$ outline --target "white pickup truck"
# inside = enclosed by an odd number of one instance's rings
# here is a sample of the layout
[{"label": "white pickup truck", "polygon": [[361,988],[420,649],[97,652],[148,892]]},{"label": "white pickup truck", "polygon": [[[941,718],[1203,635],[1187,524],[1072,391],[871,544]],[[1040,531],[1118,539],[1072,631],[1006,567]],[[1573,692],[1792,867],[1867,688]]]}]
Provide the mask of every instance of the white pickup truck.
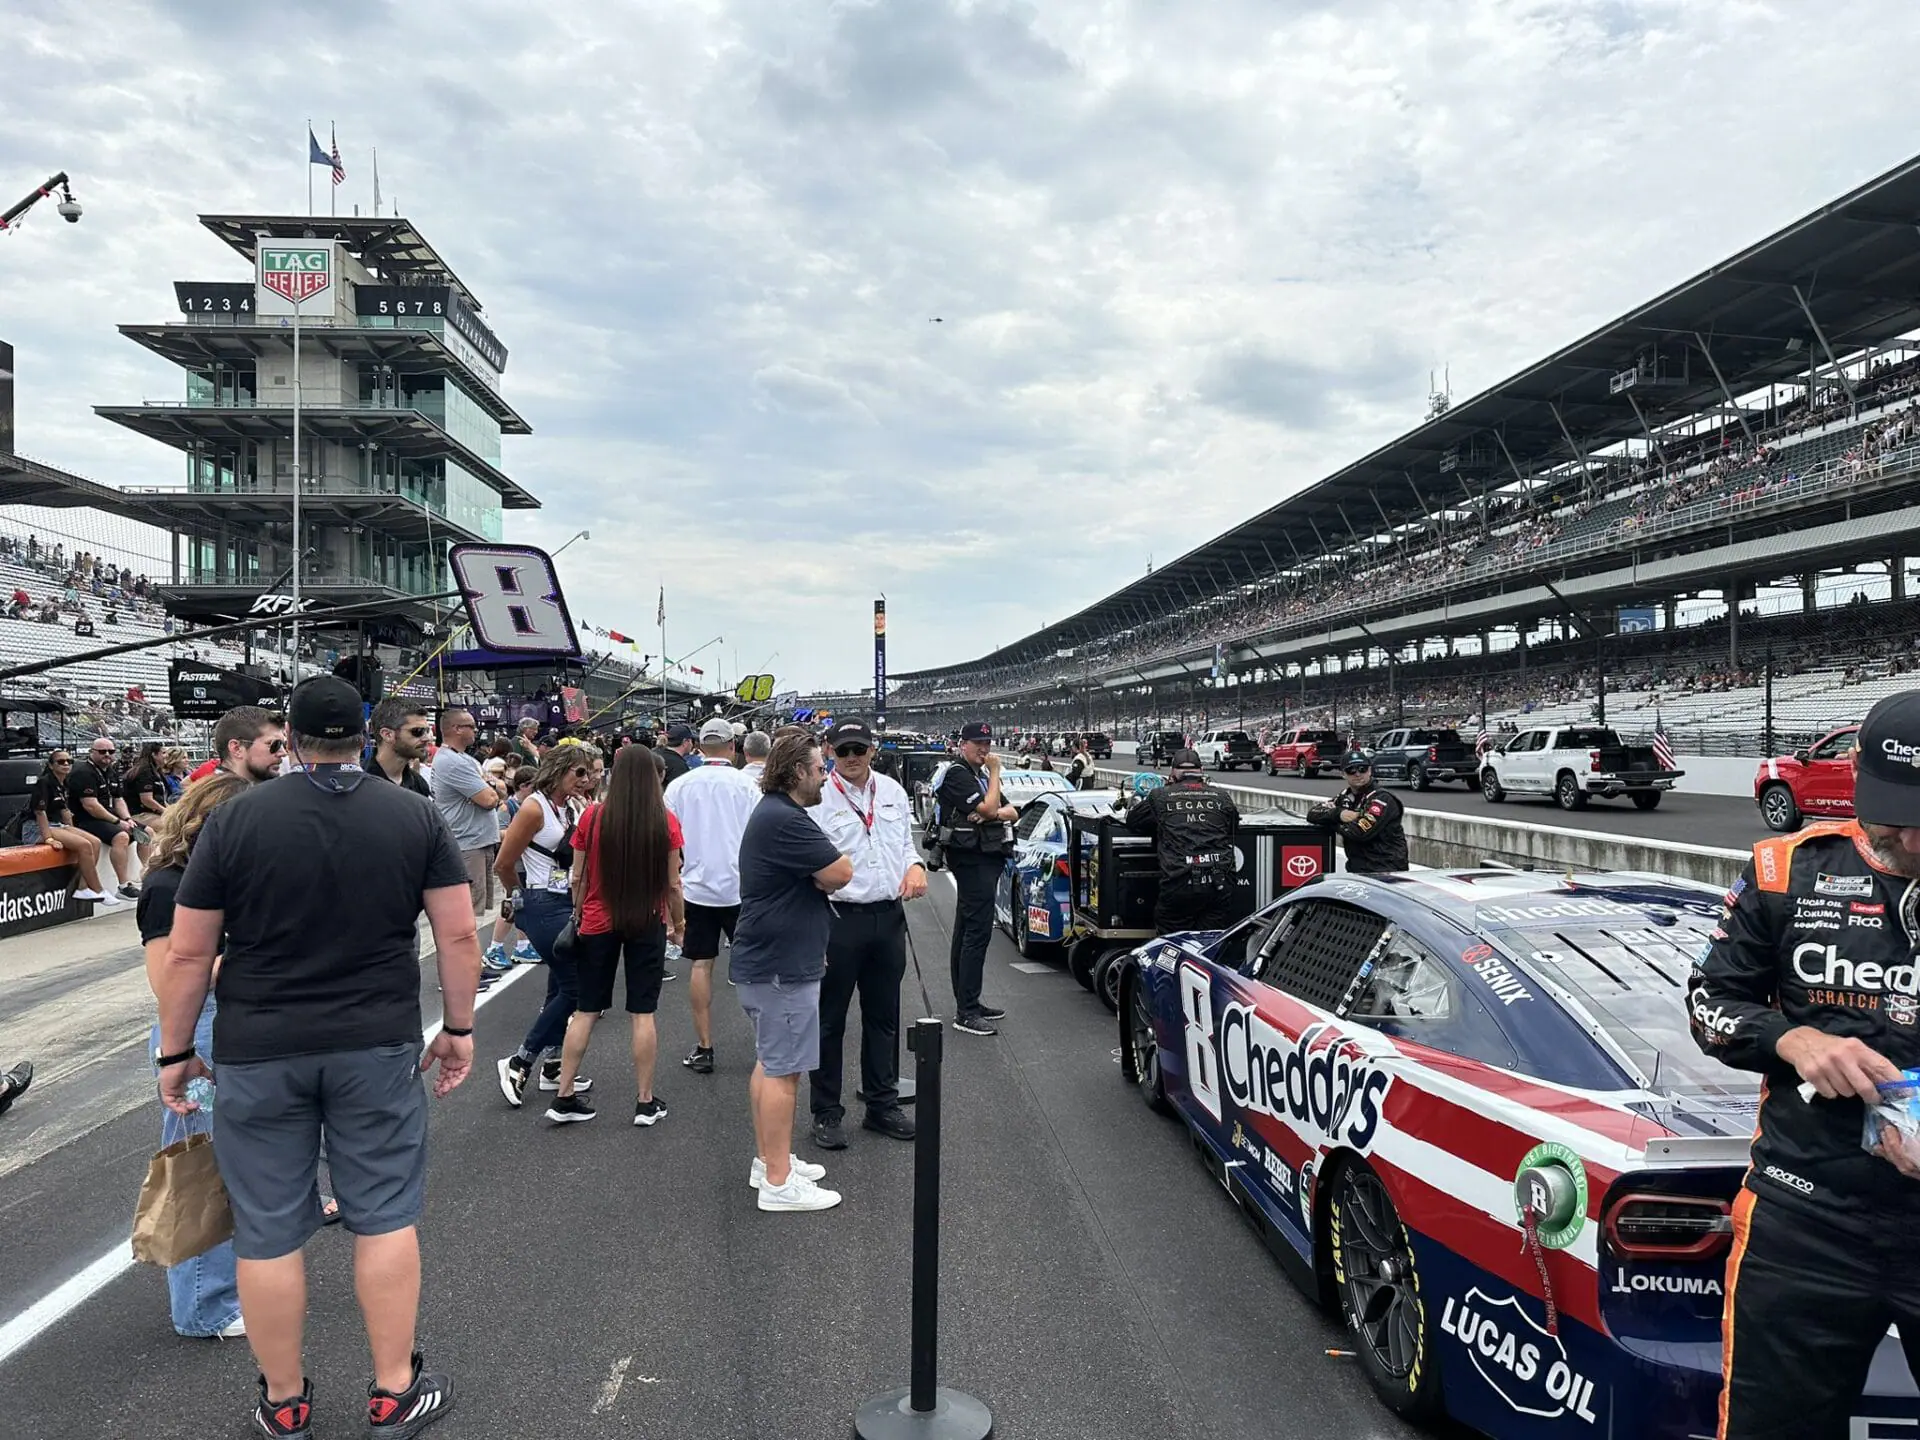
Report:
[{"label": "white pickup truck", "polygon": [[1482,796],[1492,804],[1505,800],[1509,794],[1549,797],[1564,811],[1584,809],[1590,799],[1628,796],[1638,809],[1652,810],[1685,772],[1661,767],[1651,746],[1628,746],[1609,727],[1587,726],[1544,727],[1520,731],[1484,757],[1479,776]]}]

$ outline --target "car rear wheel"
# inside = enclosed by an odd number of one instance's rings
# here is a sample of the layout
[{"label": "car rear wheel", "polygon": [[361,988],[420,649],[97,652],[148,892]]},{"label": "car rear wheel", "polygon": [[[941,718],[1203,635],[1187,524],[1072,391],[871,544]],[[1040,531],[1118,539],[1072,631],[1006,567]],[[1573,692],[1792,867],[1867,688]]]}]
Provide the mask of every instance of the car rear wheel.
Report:
[{"label": "car rear wheel", "polygon": [[1662,799],[1662,791],[1643,791],[1633,793],[1631,797],[1633,803],[1636,808],[1645,811],[1651,811],[1657,809]]},{"label": "car rear wheel", "polygon": [[1016,950],[1023,958],[1030,957],[1039,943],[1032,936],[1025,909],[1019,895],[1017,877],[1009,875],[1007,883],[1010,933]]},{"label": "car rear wheel", "polygon": [[1304,759],[1296,759],[1296,775],[1301,779],[1309,778],[1312,772]]},{"label": "car rear wheel", "polygon": [[1432,783],[1428,776],[1425,765],[1419,762],[1414,762],[1409,769],[1408,777],[1411,788],[1416,791],[1423,792],[1427,791]]},{"label": "car rear wheel", "polygon": [[1342,1167],[1331,1202],[1329,1231],[1335,1279],[1361,1364],[1375,1393],[1394,1413],[1415,1421],[1438,1417],[1443,1407],[1431,1325],[1423,1302],[1416,1263],[1406,1231],[1381,1179],[1363,1162],[1355,1160]]},{"label": "car rear wheel", "polygon": [[1145,986],[1136,967],[1129,965],[1122,970],[1121,993],[1127,1019],[1132,1069],[1131,1077],[1144,1101],[1150,1109],[1162,1114],[1171,1113],[1172,1107],[1166,1095],[1154,1022]]},{"label": "car rear wheel", "polygon": [[1557,779],[1554,794],[1556,804],[1564,811],[1577,811],[1586,808],[1589,798],[1580,785],[1577,777],[1571,772],[1562,772]]},{"label": "car rear wheel", "polygon": [[1785,833],[1795,831],[1800,827],[1803,817],[1789,786],[1778,783],[1767,786],[1762,792],[1759,806],[1764,823],[1773,831]]},{"label": "car rear wheel", "polygon": [[1482,770],[1480,778],[1480,788],[1484,799],[1490,803],[1502,803],[1506,797],[1506,791],[1500,782],[1496,773],[1490,766]]},{"label": "car rear wheel", "polygon": [[1110,1012],[1117,1013],[1119,1008],[1119,988],[1131,951],[1125,947],[1118,947],[1106,952],[1095,965],[1093,975],[1093,990]]},{"label": "car rear wheel", "polygon": [[1093,968],[1099,957],[1098,941],[1090,937],[1073,942],[1068,948],[1067,955],[1068,969],[1075,981],[1088,990],[1093,989]]}]

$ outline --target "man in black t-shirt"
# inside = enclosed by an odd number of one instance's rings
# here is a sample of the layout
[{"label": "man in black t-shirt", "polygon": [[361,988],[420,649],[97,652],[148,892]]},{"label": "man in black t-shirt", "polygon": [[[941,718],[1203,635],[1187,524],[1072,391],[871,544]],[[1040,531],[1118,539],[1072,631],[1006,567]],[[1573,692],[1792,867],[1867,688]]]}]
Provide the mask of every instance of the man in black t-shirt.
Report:
[{"label": "man in black t-shirt", "polygon": [[115,764],[117,748],[110,738],[103,736],[92,741],[85,759],[76,759],[67,782],[67,795],[75,826],[94,837],[107,850],[120,895],[130,899],[138,897],[138,887],[130,883],[129,849],[133,822],[128,818]]},{"label": "man in black t-shirt", "polygon": [[[426,1166],[426,1100],[420,1072],[438,1065],[435,1094],[448,1094],[471,1069],[472,1021],[480,955],[464,861],[432,801],[368,776],[359,766],[364,739],[361,696],[347,681],[329,675],[299,685],[288,707],[296,771],[258,785],[208,817],[179,888],[169,964],[156,982],[161,1024],[160,1093],[170,1110],[191,1114],[187,1083],[208,1071],[191,1041],[224,932],[213,1046],[220,1077],[214,1139],[233,1212],[242,1310],[262,1375],[255,1425],[266,1436],[305,1436],[311,1401],[301,1358],[302,1246],[321,1222],[316,1170],[323,1131],[342,1221],[356,1237],[356,1273],[375,1363],[367,1415],[372,1434],[409,1434],[451,1409],[454,1394],[445,1376],[427,1371],[413,1347],[420,1273],[417,1232]],[[417,920],[424,907],[434,932],[445,1022],[421,1056]]]},{"label": "man in black t-shirt", "polygon": [[957,1012],[953,1027],[969,1034],[992,1036],[1004,1011],[981,1000],[985,957],[992,935],[994,898],[1010,847],[1008,825],[1018,811],[1004,800],[1000,787],[1000,757],[992,752],[993,730],[985,721],[963,726],[957,759],[949,765],[935,794],[939,827],[956,890],[955,923],[951,942],[950,967]]},{"label": "man in black t-shirt", "polygon": [[670,784],[689,770],[690,764],[687,758],[694,746],[695,734],[691,726],[677,722],[667,727],[665,734],[666,745],[661,750],[665,760],[663,785]]}]

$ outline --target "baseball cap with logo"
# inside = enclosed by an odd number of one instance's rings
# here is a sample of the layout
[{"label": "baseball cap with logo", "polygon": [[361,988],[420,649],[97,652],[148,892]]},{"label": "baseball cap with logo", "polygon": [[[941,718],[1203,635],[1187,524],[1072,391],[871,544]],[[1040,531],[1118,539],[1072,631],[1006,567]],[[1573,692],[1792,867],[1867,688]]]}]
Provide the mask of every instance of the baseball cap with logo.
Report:
[{"label": "baseball cap with logo", "polygon": [[1869,711],[1859,731],[1854,809],[1858,819],[1868,824],[1920,828],[1920,690],[1909,690],[1882,698]]},{"label": "baseball cap with logo", "polygon": [[699,732],[698,739],[701,744],[727,743],[733,739],[732,725],[724,719],[714,718],[705,722]]},{"label": "baseball cap with logo", "polygon": [[829,748],[837,750],[842,745],[860,745],[871,749],[875,747],[875,741],[871,730],[865,722],[857,719],[847,719],[839,722],[827,733],[826,742]]},{"label": "baseball cap with logo", "polygon": [[302,682],[292,693],[289,708],[289,723],[296,735],[328,740],[336,740],[364,734],[365,705],[357,689],[344,679],[334,676],[321,676]]},{"label": "baseball cap with logo", "polygon": [[1342,757],[1341,766],[1343,773],[1350,773],[1371,768],[1371,759],[1365,752],[1358,750],[1351,750]]},{"label": "baseball cap with logo", "polygon": [[987,722],[969,722],[961,728],[961,742],[990,742],[993,738],[992,726]]}]

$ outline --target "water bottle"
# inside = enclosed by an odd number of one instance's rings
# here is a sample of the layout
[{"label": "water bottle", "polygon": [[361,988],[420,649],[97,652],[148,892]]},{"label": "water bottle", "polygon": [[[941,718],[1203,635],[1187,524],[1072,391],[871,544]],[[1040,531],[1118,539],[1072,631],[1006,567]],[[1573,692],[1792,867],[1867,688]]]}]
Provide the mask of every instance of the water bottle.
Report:
[{"label": "water bottle", "polygon": [[213,1113],[215,1093],[212,1081],[204,1076],[196,1076],[190,1080],[186,1089],[186,1098],[197,1104],[201,1114],[209,1116]]}]

